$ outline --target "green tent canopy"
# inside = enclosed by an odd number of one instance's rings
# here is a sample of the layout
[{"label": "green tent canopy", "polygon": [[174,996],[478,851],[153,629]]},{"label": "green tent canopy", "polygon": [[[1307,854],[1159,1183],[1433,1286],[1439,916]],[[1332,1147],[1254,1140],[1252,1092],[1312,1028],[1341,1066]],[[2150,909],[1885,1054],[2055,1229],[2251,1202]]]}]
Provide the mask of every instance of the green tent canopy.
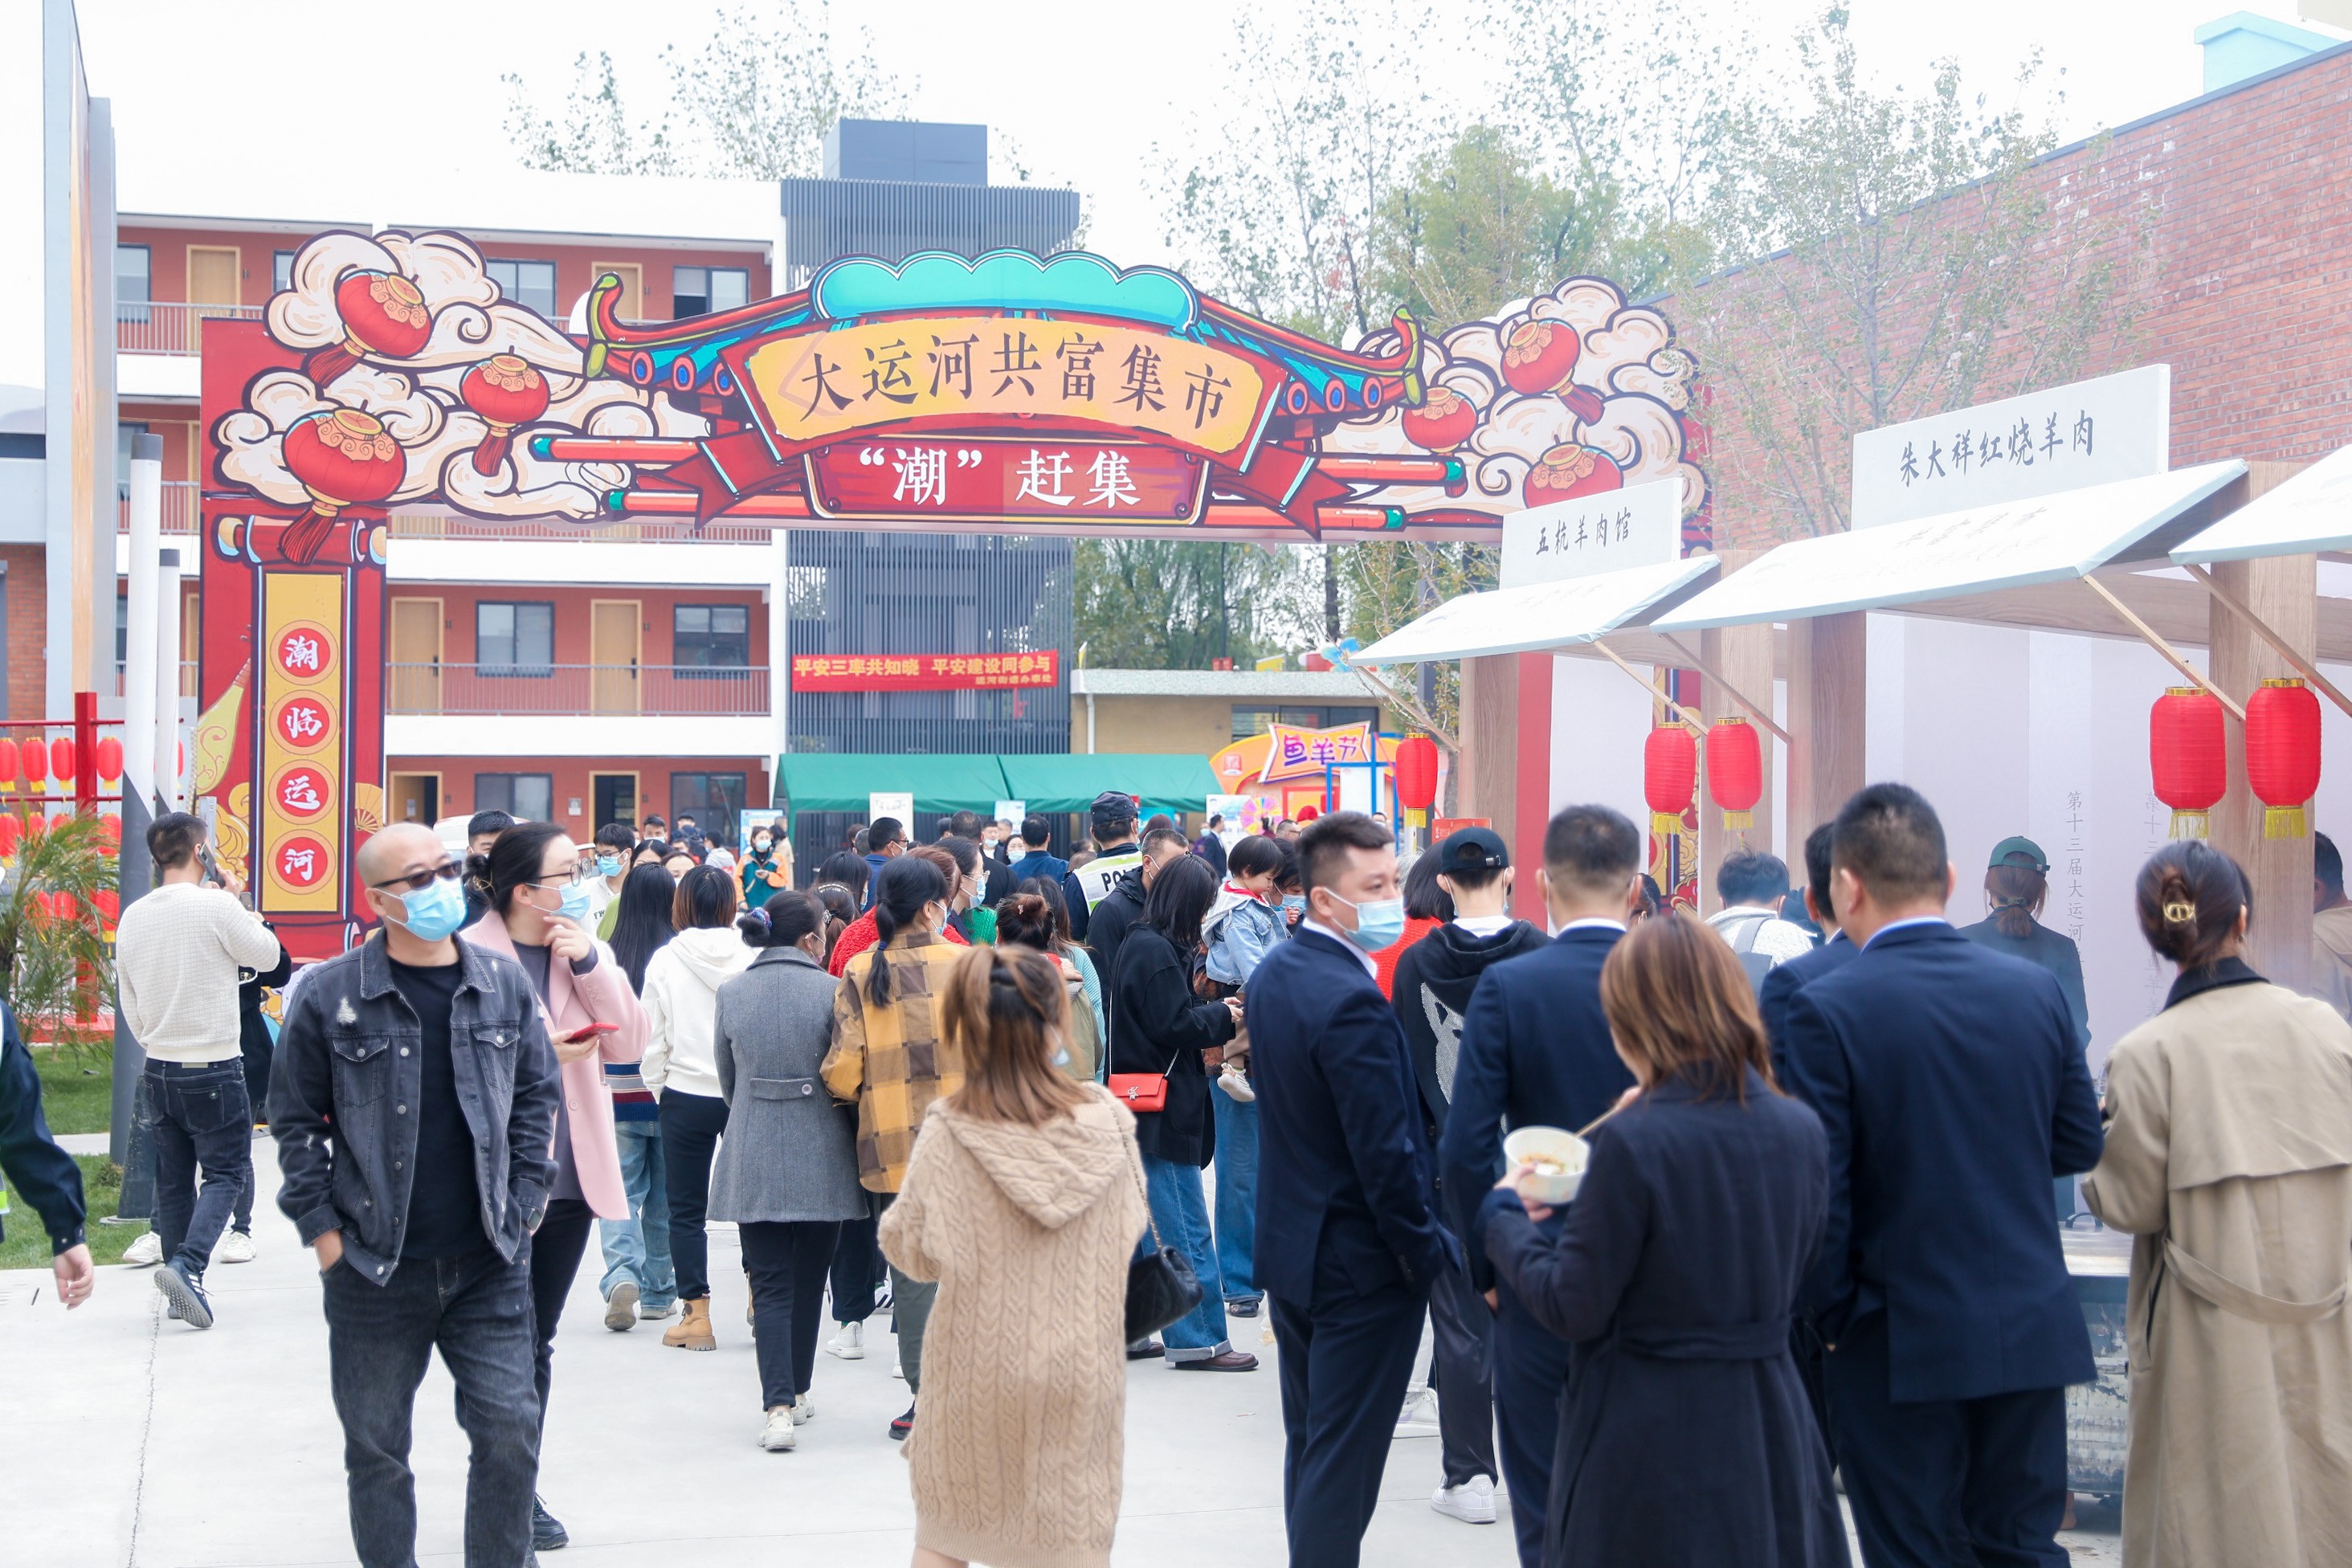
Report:
[{"label": "green tent canopy", "polygon": [[989,815],[999,799],[1009,798],[999,757],[985,753],[918,754],[910,753],[787,753],[780,758],[778,774],[785,799],[793,812],[845,812],[864,817],[872,793],[912,792],[918,812],[946,813],[968,809]]},{"label": "green tent canopy", "polygon": [[1005,783],[1004,798],[1022,800],[1030,812],[1042,814],[1086,812],[1098,795],[1112,789],[1141,796],[1141,812],[1201,813],[1205,807],[1206,796],[1220,790],[1206,757],[1199,755],[1140,753],[1038,754],[1000,755]]}]

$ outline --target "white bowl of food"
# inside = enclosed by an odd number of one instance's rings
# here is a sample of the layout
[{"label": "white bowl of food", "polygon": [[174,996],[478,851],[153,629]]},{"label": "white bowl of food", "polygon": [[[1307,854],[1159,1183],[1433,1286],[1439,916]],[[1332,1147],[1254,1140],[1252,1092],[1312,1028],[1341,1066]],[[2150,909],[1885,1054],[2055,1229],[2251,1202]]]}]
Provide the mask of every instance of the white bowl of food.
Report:
[{"label": "white bowl of food", "polygon": [[1563,1205],[1575,1198],[1589,1162],[1590,1149],[1584,1139],[1562,1129],[1532,1125],[1514,1131],[1505,1139],[1504,1151],[1507,1163],[1513,1170],[1524,1164],[1533,1167],[1519,1180],[1518,1191],[1524,1202],[1552,1208]]}]

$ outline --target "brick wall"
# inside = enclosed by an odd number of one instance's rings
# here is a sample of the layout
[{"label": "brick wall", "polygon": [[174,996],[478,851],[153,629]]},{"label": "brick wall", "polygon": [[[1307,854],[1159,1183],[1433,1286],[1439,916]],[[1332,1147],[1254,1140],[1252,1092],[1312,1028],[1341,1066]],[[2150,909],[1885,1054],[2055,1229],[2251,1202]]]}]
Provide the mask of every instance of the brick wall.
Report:
[{"label": "brick wall", "polygon": [[14,719],[42,718],[46,698],[46,551],[43,545],[0,546],[0,561],[5,562],[6,627],[6,717]]}]

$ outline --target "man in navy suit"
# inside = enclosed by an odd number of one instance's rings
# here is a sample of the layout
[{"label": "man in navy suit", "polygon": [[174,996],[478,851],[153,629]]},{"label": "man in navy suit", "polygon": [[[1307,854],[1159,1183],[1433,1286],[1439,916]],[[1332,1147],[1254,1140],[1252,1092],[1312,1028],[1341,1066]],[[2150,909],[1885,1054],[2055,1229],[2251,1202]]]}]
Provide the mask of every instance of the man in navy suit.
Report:
[{"label": "man in navy suit", "polygon": [[2054,1539],[2066,1502],[2064,1385],[2095,1376],[2088,1336],[2049,1207],[2050,1179],[2091,1169],[2103,1148],[2099,1112],[2078,1035],[2057,982],[2042,969],[1967,941],[1942,914],[1955,880],[1939,821],[1923,796],[1901,784],[1874,784],[1851,798],[1835,821],[1831,889],[1837,919],[1858,955],[1799,989],[1787,1005],[1787,1057],[1795,1089],[1819,1113],[1830,1144],[1831,1200],[1822,1245],[1804,1298],[1829,1347],[1823,1369],[1831,1420],[1865,1561],[1872,1568],[1946,1565],[1963,1537],[1983,1568],[2066,1563]]},{"label": "man in navy suit", "polygon": [[1361,813],[1338,812],[1316,820],[1297,840],[1308,909],[1293,939],[1276,945],[1252,976],[1244,994],[1260,1121],[1257,1279],[1271,1300],[1286,1431],[1285,1494],[1291,1564],[1353,1568],[1372,1513],[1430,1290],[1444,1268],[1459,1267],[1459,1249],[1434,1214],[1433,1167],[1422,1134],[1417,1086],[1403,1035],[1376,981],[1371,954],[1398,940],[1404,920],[1392,835]]},{"label": "man in navy suit", "polygon": [[[1496,964],[1479,980],[1464,1019],[1451,1108],[1441,1143],[1440,1164],[1458,1233],[1468,1237],[1477,1205],[1502,1172],[1503,1130],[1536,1125],[1578,1130],[1604,1113],[1635,1080],[1617,1055],[1600,999],[1599,974],[1638,900],[1643,838],[1632,822],[1605,805],[1574,805],[1556,814],[1546,829],[1540,878],[1555,937],[1540,950]],[[1538,1325],[1475,1247],[1469,1260],[1472,1283],[1496,1311],[1494,1389],[1502,1463],[1523,1568],[1539,1568],[1561,1393],[1566,1382],[1570,1346]],[[1544,1223],[1549,1231],[1565,1225],[1564,1208]]]}]

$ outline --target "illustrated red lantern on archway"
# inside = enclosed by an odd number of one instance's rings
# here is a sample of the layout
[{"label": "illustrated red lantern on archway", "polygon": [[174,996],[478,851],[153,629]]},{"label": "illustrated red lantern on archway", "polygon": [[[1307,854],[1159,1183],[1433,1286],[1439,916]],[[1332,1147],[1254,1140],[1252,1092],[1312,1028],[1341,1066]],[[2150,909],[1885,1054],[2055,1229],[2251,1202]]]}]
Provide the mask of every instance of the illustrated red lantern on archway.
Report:
[{"label": "illustrated red lantern on archway", "polygon": [[2218,698],[2200,687],[2169,687],[2152,707],[2149,724],[2150,761],[2153,794],[2172,810],[2169,836],[2174,838],[2208,837],[2210,808],[2223,797],[2227,785],[2224,710]]},{"label": "illustrated red lantern on archway", "polygon": [[2252,792],[2265,805],[2263,831],[2265,838],[2303,837],[2309,831],[2305,806],[2315,794],[2321,769],[2321,716],[2317,698],[2301,679],[2265,679],[2246,703],[2245,742],[2248,783]]},{"label": "illustrated red lantern on archway", "polygon": [[1752,812],[1763,792],[1760,738],[1755,728],[1740,717],[1718,718],[1709,733],[1706,744],[1706,769],[1709,795],[1723,812],[1726,829],[1745,830],[1752,825]]},{"label": "illustrated red lantern on archway", "polygon": [[1412,735],[1398,742],[1392,767],[1398,798],[1412,826],[1421,826],[1424,814],[1435,800],[1439,755],[1434,742],[1426,735]]},{"label": "illustrated red lantern on archway", "polygon": [[1505,333],[1500,370],[1507,385],[1524,395],[1555,393],[1580,420],[1589,424],[1600,419],[1603,407],[1601,397],[1591,389],[1574,384],[1571,377],[1581,354],[1581,335],[1575,327],[1562,321],[1529,319],[1521,322]]},{"label": "illustrated red lantern on archway", "polygon": [[1585,495],[1622,489],[1623,481],[1622,470],[1605,453],[1580,444],[1569,443],[1550,447],[1528,474],[1522,484],[1523,502],[1531,508]]},{"label": "illustrated red lantern on archway", "polygon": [[417,283],[401,274],[374,269],[354,269],[337,282],[335,302],[345,331],[342,342],[313,352],[304,362],[304,373],[322,389],[372,354],[395,360],[409,359],[423,350],[432,335],[432,312]]},{"label": "illustrated red lantern on archway", "polygon": [[1682,830],[1684,814],[1691,801],[1697,773],[1697,747],[1690,731],[1680,723],[1671,721],[1655,726],[1645,742],[1643,763],[1644,799],[1653,814],[1653,831],[1662,837],[1675,836]]},{"label": "illustrated red lantern on archway", "polygon": [[550,401],[550,386],[543,374],[519,355],[497,353],[469,368],[460,382],[460,394],[468,408],[487,421],[490,433],[473,451],[471,462],[475,471],[485,476],[494,475],[509,451],[514,429],[544,415]]},{"label": "illustrated red lantern on archway", "polygon": [[286,467],[313,498],[312,508],[286,531],[279,546],[287,561],[299,564],[312,559],[325,541],[339,512],[349,506],[379,503],[393,495],[406,475],[403,448],[376,417],[357,409],[338,408],[308,415],[289,428],[282,442]]},{"label": "illustrated red lantern on archway", "polygon": [[1405,409],[1400,419],[1405,438],[1431,452],[1451,453],[1474,433],[1478,422],[1478,412],[1468,401],[1446,387],[1434,385],[1428,388],[1422,406]]}]

